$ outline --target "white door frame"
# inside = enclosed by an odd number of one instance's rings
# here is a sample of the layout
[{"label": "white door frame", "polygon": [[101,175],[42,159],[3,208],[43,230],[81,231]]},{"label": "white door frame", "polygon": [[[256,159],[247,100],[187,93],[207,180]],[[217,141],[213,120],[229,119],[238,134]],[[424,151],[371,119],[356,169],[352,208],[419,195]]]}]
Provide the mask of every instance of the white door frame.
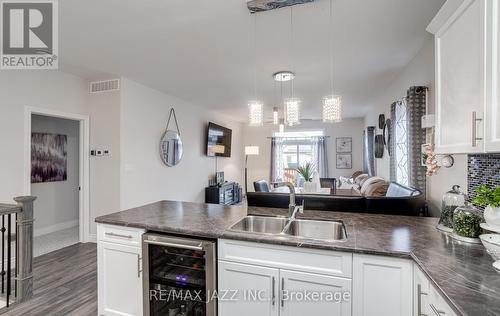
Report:
[{"label": "white door frame", "polygon": [[79,195],[79,240],[84,243],[90,241],[90,216],[89,179],[89,138],[90,120],[89,116],[85,115],[70,113],[35,107],[27,106],[25,109],[25,125],[24,164],[24,189],[25,195],[31,195],[31,127],[32,115],[35,114],[53,117],[78,121],[80,126],[79,157],[79,184],[80,188]]}]

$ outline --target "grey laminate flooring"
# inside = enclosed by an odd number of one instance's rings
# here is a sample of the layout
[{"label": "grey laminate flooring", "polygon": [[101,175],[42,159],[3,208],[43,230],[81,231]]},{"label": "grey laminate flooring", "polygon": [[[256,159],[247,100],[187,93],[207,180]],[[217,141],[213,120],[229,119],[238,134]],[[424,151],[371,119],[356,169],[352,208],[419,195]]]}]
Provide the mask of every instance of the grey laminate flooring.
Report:
[{"label": "grey laminate flooring", "polygon": [[11,316],[29,316],[33,315],[48,316],[71,315],[78,316],[97,315],[97,251],[96,244],[91,243],[83,244],[79,243],[41,256],[34,258],[34,295],[31,300],[9,308],[0,310],[0,314]]}]

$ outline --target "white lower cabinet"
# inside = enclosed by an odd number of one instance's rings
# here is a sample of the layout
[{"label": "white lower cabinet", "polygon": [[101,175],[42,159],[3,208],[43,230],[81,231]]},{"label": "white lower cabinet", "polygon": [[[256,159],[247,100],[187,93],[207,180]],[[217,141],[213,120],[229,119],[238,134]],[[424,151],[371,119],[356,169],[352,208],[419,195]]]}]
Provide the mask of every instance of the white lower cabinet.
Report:
[{"label": "white lower cabinet", "polygon": [[[282,291],[280,303],[281,308],[280,315],[285,316],[324,315],[346,316],[351,314],[351,280],[337,277],[314,274],[310,273],[284,270],[280,270],[280,287]],[[311,297],[305,297],[306,293],[310,293]],[[346,297],[342,295],[348,295],[347,300],[343,301]]]},{"label": "white lower cabinet", "polygon": [[413,282],[412,272],[413,262],[409,260],[404,259],[367,255],[361,255],[355,254],[353,258],[353,316],[412,316],[412,287]]},{"label": "white lower cabinet", "polygon": [[[278,305],[279,303],[278,295],[279,269],[229,262],[219,261],[218,266],[218,283],[219,293],[218,316],[252,316],[256,315],[263,316],[269,316],[278,315],[279,309]],[[264,299],[252,299],[258,295],[264,296]]]},{"label": "white lower cabinet", "polygon": [[[294,316],[351,316],[351,278],[352,254],[329,251],[323,251],[293,247],[278,246],[227,240],[219,240],[218,287],[220,298],[227,293],[236,294],[235,301],[225,298],[219,299],[218,306],[218,316],[265,316],[269,315]],[[261,298],[256,298],[256,291],[262,292]],[[252,264],[241,263],[244,261],[252,262]]]},{"label": "white lower cabinet", "polygon": [[456,316],[456,314],[453,310],[430,282],[423,272],[419,269],[417,265],[414,265],[414,316]]},{"label": "white lower cabinet", "polygon": [[103,237],[98,240],[98,314],[109,316],[141,316],[143,313],[143,290],[142,267],[142,254],[140,244],[140,237],[143,231],[131,229],[124,229],[106,225],[98,225],[98,235]]}]

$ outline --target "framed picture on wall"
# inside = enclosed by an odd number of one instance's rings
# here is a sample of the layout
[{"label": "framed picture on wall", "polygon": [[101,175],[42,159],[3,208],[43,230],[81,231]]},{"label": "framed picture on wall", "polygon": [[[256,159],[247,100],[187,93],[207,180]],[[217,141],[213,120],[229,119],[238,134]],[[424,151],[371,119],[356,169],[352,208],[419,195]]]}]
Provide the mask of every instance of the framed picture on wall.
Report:
[{"label": "framed picture on wall", "polygon": [[351,153],[352,151],[352,138],[350,137],[338,137],[340,138],[336,138],[336,152],[339,153]]},{"label": "framed picture on wall", "polygon": [[348,153],[350,154],[337,154],[336,159],[336,168],[339,169],[352,169],[352,154]]}]

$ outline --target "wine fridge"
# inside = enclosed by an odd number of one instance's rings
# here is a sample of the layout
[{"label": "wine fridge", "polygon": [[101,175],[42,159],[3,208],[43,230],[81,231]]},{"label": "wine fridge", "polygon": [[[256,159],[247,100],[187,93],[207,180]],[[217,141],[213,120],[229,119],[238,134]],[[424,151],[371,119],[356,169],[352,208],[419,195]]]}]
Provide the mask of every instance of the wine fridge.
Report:
[{"label": "wine fridge", "polygon": [[143,237],[144,276],[143,280],[144,296],[144,316],[217,316],[217,302],[215,298],[216,282],[216,243],[211,241],[183,238],[151,233],[145,233]]}]

